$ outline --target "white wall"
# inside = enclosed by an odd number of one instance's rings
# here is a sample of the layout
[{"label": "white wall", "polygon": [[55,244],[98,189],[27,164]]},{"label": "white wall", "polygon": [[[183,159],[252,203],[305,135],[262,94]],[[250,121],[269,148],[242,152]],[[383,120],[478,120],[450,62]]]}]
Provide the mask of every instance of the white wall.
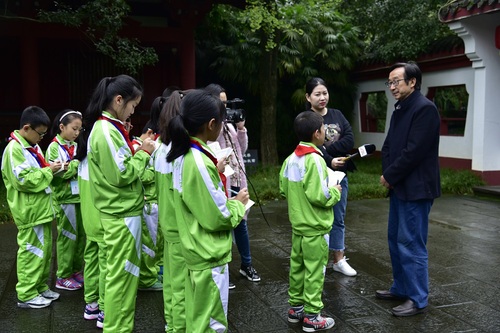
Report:
[{"label": "white wall", "polygon": [[472,160],[472,169],[480,171],[500,171],[500,165],[500,54],[494,43],[495,29],[500,23],[500,12],[493,13],[475,16],[455,22],[449,24],[450,28],[456,32],[464,40],[466,53],[473,63],[474,75],[474,107],[473,136],[472,145],[473,149]]}]

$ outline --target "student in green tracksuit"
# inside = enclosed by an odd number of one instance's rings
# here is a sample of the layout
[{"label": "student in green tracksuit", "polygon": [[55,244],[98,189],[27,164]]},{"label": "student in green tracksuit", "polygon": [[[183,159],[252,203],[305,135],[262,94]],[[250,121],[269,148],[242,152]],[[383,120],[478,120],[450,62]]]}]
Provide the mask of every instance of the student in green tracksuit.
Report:
[{"label": "student in green tracksuit", "polygon": [[[163,286],[159,279],[157,263],[159,257],[161,257],[158,252],[159,229],[158,224],[158,209],[157,196],[155,182],[155,174],[153,166],[152,158],[141,174],[140,179],[143,185],[145,202],[143,210],[142,237],[142,247],[139,283],[139,290],[144,291],[163,291]],[[145,138],[149,138],[154,141],[156,135],[150,127],[151,121],[148,121],[145,126],[140,137],[135,137],[132,141],[132,145],[134,150],[139,148]]]},{"label": "student in green tracksuit", "polygon": [[217,167],[217,160],[206,144],[208,140],[215,141],[219,135],[226,112],[225,106],[219,98],[201,90],[195,90],[183,97],[179,114],[172,118],[167,126],[171,140],[171,149],[167,157],[167,162],[173,162],[172,176],[174,205],[181,246],[187,269],[186,298],[186,318],[187,332],[193,333],[206,332],[226,332],[228,328],[227,317],[228,293],[228,263],[231,259],[232,238],[231,231],[242,220],[249,197],[247,188],[241,190],[234,200],[228,200]]},{"label": "student in green tracksuit", "polygon": [[23,111],[20,121],[20,129],[12,132],[10,136],[11,140],[3,152],[1,168],[3,180],[7,193],[7,201],[15,223],[18,229],[17,240],[19,248],[17,254],[17,279],[16,289],[18,300],[17,306],[23,308],[41,308],[49,306],[51,302],[59,298],[59,294],[50,290],[47,284],[49,273],[52,244],[51,231],[51,223],[54,218],[54,212],[51,201],[51,191],[49,186],[53,178],[53,173],[61,168],[62,164],[60,161],[49,164],[45,159],[38,144],[45,134],[50,124],[50,120],[44,110],[36,106],[30,106]]},{"label": "student in green tracksuit", "polygon": [[173,203],[172,172],[172,163],[167,162],[167,156],[171,148],[171,142],[168,131],[168,124],[173,117],[179,113],[180,107],[181,99],[188,91],[181,92],[177,90],[171,93],[171,94],[166,102],[160,115],[159,126],[160,130],[159,147],[153,154],[154,160],[154,166],[156,177],[156,183],[159,211],[159,221],[164,238],[164,281],[163,286],[164,308],[165,320],[167,324],[166,328],[166,332],[171,332],[186,333],[185,293],[185,287],[187,272],[186,264],[182,252],[177,224],[175,217],[175,207]]},{"label": "student in green tracksuit", "polygon": [[56,215],[58,233],[56,245],[57,251],[57,273],[56,288],[67,290],[80,290],[83,286],[83,256],[85,244],[85,234],[83,228],[77,174],[79,161],[74,159],[77,146],[75,139],[79,136],[82,125],[82,116],[80,112],[68,109],[60,112],[54,120],[51,132],[54,137],[46,152],[46,160],[51,161],[62,161],[64,169],[57,173],[52,181],[51,188],[53,192],[54,204]]},{"label": "student in green tracksuit", "polygon": [[[90,130],[82,131],[77,139],[78,142],[76,158],[80,161],[78,168],[78,183],[80,195],[80,202],[82,213],[82,220],[86,238],[86,243],[84,251],[84,260],[85,264],[84,275],[84,300],[86,304],[84,311],[84,319],[89,320],[96,320],[96,326],[103,329],[104,314],[105,308],[104,304],[106,269],[107,264],[106,247],[104,241],[104,230],[101,221],[99,212],[94,205],[90,190],[90,182],[88,166],[87,150],[88,138],[90,134]],[[92,129],[92,125],[89,119],[83,118],[83,124],[84,128]]]},{"label": "student in green tracksuit", "polygon": [[107,267],[104,302],[106,310],[104,320],[104,332],[132,332],[134,325],[135,303],[138,285],[141,257],[141,222],[144,203],[144,192],[139,176],[146,167],[154,150],[154,142],[147,138],[135,152],[122,123],[133,114],[142,97],[142,89],[136,80],[126,75],[103,78],[99,83],[92,96],[84,117],[95,120],[88,141],[88,160],[91,197],[99,213],[104,232],[103,238],[107,252]]},{"label": "student in green tracksuit", "polygon": [[328,329],[334,326],[333,318],[321,316],[320,312],[323,307],[321,298],[328,256],[329,234],[332,227],[333,215],[332,206],[340,200],[341,185],[328,185],[328,173],[326,164],[318,147],[324,144],[325,130],[322,116],[316,113],[307,111],[299,114],[294,120],[294,129],[300,141],[294,152],[284,162],[280,172],[280,191],[287,199],[289,216],[292,227],[292,248],[290,258],[289,289],[289,303],[291,307],[288,313],[288,321],[294,323],[303,322],[302,327],[305,332],[312,332]]},{"label": "student in green tracksuit", "polygon": [[[106,247],[104,241],[104,230],[100,218],[99,211],[95,208],[90,191],[90,183],[88,167],[88,160],[85,153],[84,157],[76,156],[81,159],[78,169],[78,182],[80,194],[81,205],[83,225],[86,236],[86,243],[84,253],[84,260],[85,264],[84,275],[84,298],[86,305],[84,311],[84,319],[89,320],[97,320],[95,325],[99,328],[103,328],[104,315],[105,309],[104,303],[106,270],[107,264]],[[87,147],[85,143],[85,152]]]}]

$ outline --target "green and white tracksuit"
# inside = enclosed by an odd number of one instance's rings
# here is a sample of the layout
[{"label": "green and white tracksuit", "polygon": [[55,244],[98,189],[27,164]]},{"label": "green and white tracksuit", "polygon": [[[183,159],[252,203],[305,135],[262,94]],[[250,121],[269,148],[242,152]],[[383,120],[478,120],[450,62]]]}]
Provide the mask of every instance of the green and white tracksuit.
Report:
[{"label": "green and white tracksuit", "polygon": [[56,275],[60,278],[69,278],[76,272],[82,271],[83,267],[83,256],[85,245],[85,234],[83,229],[78,182],[77,177],[78,167],[79,161],[73,159],[76,152],[76,143],[65,140],[58,134],[50,144],[46,152],[46,161],[60,161],[63,163],[69,162],[67,171],[55,174],[51,184],[55,206],[58,233],[56,245],[58,267]]},{"label": "green and white tracksuit", "polygon": [[159,221],[164,238],[164,276],[163,283],[164,313],[167,326],[166,332],[173,332],[186,333],[185,293],[185,286],[187,274],[186,264],[183,256],[175,214],[175,207],[173,202],[172,171],[173,163],[168,163],[166,159],[172,144],[166,145],[161,143],[159,147],[154,154],[154,165],[156,177],[156,183],[159,211]]},{"label": "green and white tracksuit", "polygon": [[12,139],[6,147],[3,153],[1,169],[7,197],[7,201],[15,223],[18,229],[17,240],[19,247],[17,254],[17,274],[18,282],[16,286],[17,297],[22,302],[31,300],[49,288],[47,282],[49,275],[52,244],[51,233],[51,223],[54,218],[54,212],[51,201],[51,191],[49,186],[53,178],[53,173],[49,167],[45,167],[46,163],[38,145],[32,146],[16,130],[11,135]]},{"label": "green and white tracksuit", "polygon": [[289,290],[289,305],[294,306],[304,305],[305,314],[319,314],[324,305],[321,298],[328,256],[329,232],[332,228],[333,214],[332,206],[340,200],[340,192],[334,187],[329,188],[327,167],[319,149],[311,143],[301,142],[292,154],[283,163],[280,173],[280,192],[287,198],[289,218],[292,226],[292,247],[290,259]]},{"label": "green and white tracksuit", "polygon": [[84,270],[84,299],[87,304],[94,302],[98,302],[100,311],[105,311],[104,304],[105,283],[107,262],[106,255],[106,246],[104,242],[104,230],[100,218],[99,212],[94,205],[90,190],[90,186],[88,164],[88,159],[84,158],[80,163],[78,167],[78,182],[80,194],[80,201],[81,205],[83,226],[86,234],[86,244],[84,252],[85,269]]},{"label": "green and white tracksuit", "polygon": [[[158,247],[159,234],[158,225],[158,207],[155,180],[155,174],[153,166],[153,160],[151,160],[141,174],[140,177],[144,190],[144,198],[145,202],[143,210],[142,237],[142,245],[141,262],[139,282],[139,288],[146,288],[150,287],[158,281],[158,269],[157,264],[159,256]],[[138,148],[142,142],[138,137],[132,141],[134,149]]]},{"label": "green and white tracksuit", "polygon": [[126,135],[128,135],[121,122],[104,110],[102,117],[94,125],[89,138],[88,155],[90,190],[94,204],[99,211],[102,225],[104,230],[104,242],[107,248],[107,272],[105,286],[105,308],[104,332],[129,332],[133,331],[135,306],[140,271],[141,255],[141,223],[144,204],[144,193],[139,176],[148,164],[151,155],[141,149],[133,155],[133,148]]},{"label": "green and white tracksuit", "polygon": [[173,192],[176,217],[182,250],[188,271],[186,287],[186,312],[187,332],[193,333],[202,332],[226,332],[228,328],[227,319],[228,291],[228,265],[232,256],[231,252],[232,242],[231,230],[239,224],[245,212],[245,207],[240,201],[227,199],[216,165],[216,160],[207,145],[198,139],[192,136],[190,150],[187,154],[176,159],[173,163]]}]

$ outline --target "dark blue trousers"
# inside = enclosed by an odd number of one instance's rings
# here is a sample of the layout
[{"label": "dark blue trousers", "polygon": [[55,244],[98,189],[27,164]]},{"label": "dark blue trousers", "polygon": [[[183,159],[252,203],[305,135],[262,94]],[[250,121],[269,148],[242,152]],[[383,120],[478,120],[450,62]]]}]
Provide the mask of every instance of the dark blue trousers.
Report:
[{"label": "dark blue trousers", "polygon": [[428,255],[426,246],[428,233],[428,228],[429,214],[434,200],[405,201],[398,199],[393,192],[390,198],[390,208],[388,226],[388,240],[393,272],[393,284],[390,290],[392,294],[411,299],[419,309],[428,306],[429,283],[428,272]]}]

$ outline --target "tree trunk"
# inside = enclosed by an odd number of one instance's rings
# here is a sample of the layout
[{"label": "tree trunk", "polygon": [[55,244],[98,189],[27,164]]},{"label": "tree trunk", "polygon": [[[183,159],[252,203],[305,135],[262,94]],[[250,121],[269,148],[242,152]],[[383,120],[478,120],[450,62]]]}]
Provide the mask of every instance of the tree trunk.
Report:
[{"label": "tree trunk", "polygon": [[261,103],[261,129],[260,136],[261,160],[263,165],[278,165],[278,160],[276,134],[276,116],[277,83],[277,60],[278,52],[277,47],[269,51],[263,50],[260,61],[259,72],[259,80]]}]

